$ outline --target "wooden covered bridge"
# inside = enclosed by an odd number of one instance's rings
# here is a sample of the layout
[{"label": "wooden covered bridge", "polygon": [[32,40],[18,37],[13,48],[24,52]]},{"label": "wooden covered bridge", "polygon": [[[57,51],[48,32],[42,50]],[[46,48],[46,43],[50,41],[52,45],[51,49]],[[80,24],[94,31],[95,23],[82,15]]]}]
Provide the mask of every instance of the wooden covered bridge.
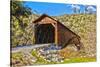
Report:
[{"label": "wooden covered bridge", "polygon": [[34,25],[35,31],[35,44],[43,44],[50,43],[54,43],[58,45],[62,45],[62,48],[66,47],[68,44],[75,44],[75,45],[79,50],[81,45],[79,44],[81,44],[80,41],[80,36],[79,36],[73,32],[61,23],[60,22],[45,14],[43,14],[43,15],[39,17],[39,18],[34,21],[33,22],[35,26]]}]

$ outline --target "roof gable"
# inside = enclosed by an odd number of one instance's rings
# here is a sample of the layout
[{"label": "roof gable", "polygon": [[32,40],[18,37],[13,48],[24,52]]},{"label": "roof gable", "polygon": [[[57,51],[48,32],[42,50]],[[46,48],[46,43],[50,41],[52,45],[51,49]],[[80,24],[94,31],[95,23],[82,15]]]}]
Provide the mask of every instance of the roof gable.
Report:
[{"label": "roof gable", "polygon": [[42,24],[49,23],[57,23],[58,21],[49,16],[45,14],[43,14],[43,15],[39,17],[39,18],[32,22],[34,23],[38,23]]}]

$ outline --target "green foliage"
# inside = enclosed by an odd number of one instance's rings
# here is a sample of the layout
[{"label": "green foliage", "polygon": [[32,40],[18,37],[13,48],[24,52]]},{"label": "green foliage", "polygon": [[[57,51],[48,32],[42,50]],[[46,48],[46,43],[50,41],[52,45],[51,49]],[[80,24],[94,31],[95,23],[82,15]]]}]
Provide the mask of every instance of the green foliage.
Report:
[{"label": "green foliage", "polygon": [[[23,3],[25,2],[19,1],[11,1],[11,41],[12,39],[11,43],[12,41],[11,45],[12,47],[16,47],[18,45],[22,45],[27,43],[28,44],[33,44],[34,42],[34,40],[32,36],[33,36],[33,31],[27,32],[29,31],[26,31],[30,29],[28,28],[31,21],[30,17],[32,16],[30,16],[31,14],[32,13],[30,8],[26,7],[23,6]],[[31,29],[32,31],[32,28]]]},{"label": "green foliage", "polygon": [[29,17],[27,16],[31,14],[31,9],[27,7],[24,7],[23,4],[25,2],[21,1],[11,1],[11,14],[15,16],[19,16],[17,17],[22,16],[24,16]]}]

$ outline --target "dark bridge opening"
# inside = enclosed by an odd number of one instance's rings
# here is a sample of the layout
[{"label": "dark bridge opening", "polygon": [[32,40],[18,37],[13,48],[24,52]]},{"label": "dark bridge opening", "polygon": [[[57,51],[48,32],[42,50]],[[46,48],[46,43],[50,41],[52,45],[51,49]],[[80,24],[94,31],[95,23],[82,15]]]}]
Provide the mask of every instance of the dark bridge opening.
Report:
[{"label": "dark bridge opening", "polygon": [[35,26],[35,43],[38,44],[52,43],[56,42],[55,41],[55,29],[52,24],[39,24]]}]

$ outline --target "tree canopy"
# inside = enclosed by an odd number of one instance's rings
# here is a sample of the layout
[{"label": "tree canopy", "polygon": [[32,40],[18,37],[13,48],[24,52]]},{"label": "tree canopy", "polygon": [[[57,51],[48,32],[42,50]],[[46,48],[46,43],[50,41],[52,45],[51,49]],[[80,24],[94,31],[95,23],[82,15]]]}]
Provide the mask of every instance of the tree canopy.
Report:
[{"label": "tree canopy", "polygon": [[26,44],[28,41],[29,39],[31,42],[32,39],[30,35],[29,37],[29,33],[31,36],[32,32],[31,31],[31,35],[30,32],[27,32],[26,29],[28,26],[30,22],[30,19],[29,18],[32,13],[30,8],[29,7],[25,7],[24,4],[24,2],[22,1],[11,1],[10,5],[11,3],[11,38],[12,42],[11,45],[14,46],[21,44],[22,46],[22,44]]}]

